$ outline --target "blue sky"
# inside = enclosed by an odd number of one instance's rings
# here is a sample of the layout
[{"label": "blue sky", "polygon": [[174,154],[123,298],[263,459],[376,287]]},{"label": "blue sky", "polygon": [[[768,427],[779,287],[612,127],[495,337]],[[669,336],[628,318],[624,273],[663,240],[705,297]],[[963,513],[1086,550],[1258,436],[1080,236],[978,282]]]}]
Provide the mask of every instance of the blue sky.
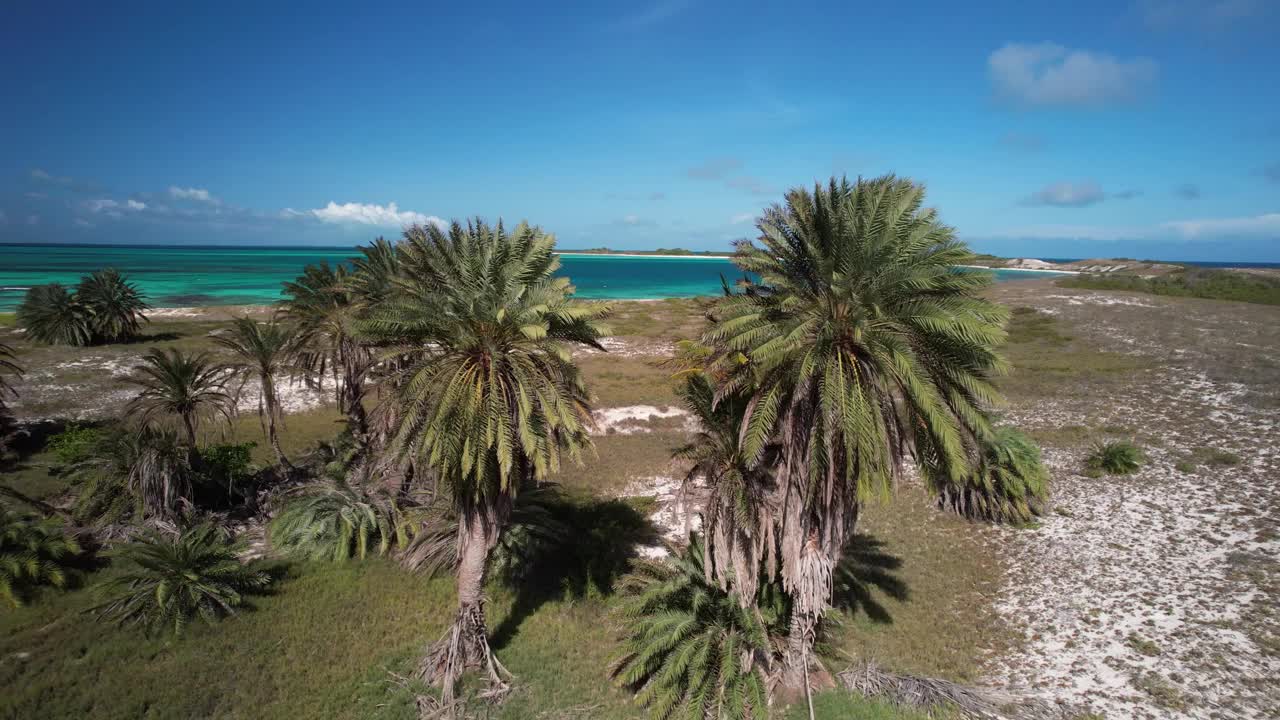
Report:
[{"label": "blue sky", "polygon": [[405,222],[476,215],[531,220],[556,233],[563,247],[727,249],[731,240],[752,235],[752,219],[790,187],[837,175],[899,173],[927,184],[930,203],[978,250],[1037,257],[1115,256],[1280,261],[1280,4],[1271,0],[1128,0],[1064,3],[760,3],[660,0],[619,3],[377,3],[289,8],[284,3],[75,3],[14,1],[0,13],[0,242],[349,245],[396,233]]}]

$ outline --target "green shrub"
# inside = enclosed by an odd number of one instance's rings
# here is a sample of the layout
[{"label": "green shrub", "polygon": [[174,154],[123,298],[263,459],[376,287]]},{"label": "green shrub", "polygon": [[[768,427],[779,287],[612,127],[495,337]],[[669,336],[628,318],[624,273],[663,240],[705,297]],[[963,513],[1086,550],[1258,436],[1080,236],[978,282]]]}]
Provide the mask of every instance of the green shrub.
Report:
[{"label": "green shrub", "polygon": [[228,492],[250,480],[258,472],[252,461],[252,452],[257,443],[249,442],[230,444],[217,444],[203,447],[199,449],[200,471],[205,481],[227,488]]},{"label": "green shrub", "polygon": [[101,428],[83,426],[72,424],[61,432],[49,438],[46,449],[53,454],[59,464],[70,466],[90,460],[100,450],[107,433]]},{"label": "green shrub", "polygon": [[1148,278],[1132,275],[1079,275],[1058,280],[1056,284],[1061,287],[1144,292],[1159,295],[1192,297],[1275,305],[1280,305],[1280,280],[1270,277],[1227,270],[1198,268],[1191,267],[1165,275]]},{"label": "green shrub", "polygon": [[73,573],[66,565],[82,551],[79,545],[56,520],[47,520],[31,513],[19,512],[0,504],[0,597],[14,606],[22,605],[36,586],[46,585],[63,588]]},{"label": "green shrub", "polygon": [[1086,469],[1095,474],[1124,475],[1135,473],[1140,467],[1144,460],[1143,452],[1135,444],[1125,441],[1109,441],[1096,444],[1086,460]]},{"label": "green shrub", "polygon": [[232,614],[246,605],[246,595],[265,591],[273,581],[271,575],[250,564],[242,564],[238,556],[243,547],[218,528],[205,525],[188,529],[175,536],[147,533],[113,553],[114,559],[125,567],[123,574],[106,583],[100,590],[107,599],[92,610],[121,624],[140,626],[148,635],[163,630],[180,634],[190,619],[199,618],[209,623]]},{"label": "green shrub", "polygon": [[968,473],[958,482],[943,478],[936,489],[940,508],[971,519],[1000,523],[1028,523],[1035,516],[1043,514],[1043,504],[1048,494],[1048,473],[1042,463],[1039,449],[1029,437],[1014,427],[1000,427],[988,438],[981,440],[978,455]]}]

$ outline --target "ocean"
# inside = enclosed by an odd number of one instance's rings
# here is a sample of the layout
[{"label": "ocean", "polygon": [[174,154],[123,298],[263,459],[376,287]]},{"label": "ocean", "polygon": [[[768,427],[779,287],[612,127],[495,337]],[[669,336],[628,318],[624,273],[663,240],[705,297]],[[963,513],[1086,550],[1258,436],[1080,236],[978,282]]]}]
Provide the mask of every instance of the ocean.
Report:
[{"label": "ocean", "polygon": [[[306,265],[325,261],[336,265],[356,255],[354,249],[334,248],[117,246],[88,245],[0,245],[0,312],[9,312],[17,307],[29,287],[55,282],[73,286],[83,274],[111,266],[126,274],[146,294],[150,305],[162,307],[268,304],[280,299],[281,284],[296,277]],[[565,253],[560,273],[573,279],[578,297],[601,299],[642,299],[688,297],[719,294],[722,276],[732,282],[742,274],[731,262],[723,258],[616,256]],[[996,279],[1002,281],[1052,276],[1056,273],[996,271]]]}]

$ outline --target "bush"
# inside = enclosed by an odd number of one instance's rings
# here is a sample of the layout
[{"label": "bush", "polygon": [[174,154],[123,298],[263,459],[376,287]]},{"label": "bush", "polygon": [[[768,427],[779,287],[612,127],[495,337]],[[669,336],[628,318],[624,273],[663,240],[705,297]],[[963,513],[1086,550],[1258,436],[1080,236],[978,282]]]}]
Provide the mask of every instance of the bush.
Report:
[{"label": "bush", "polygon": [[34,514],[21,512],[0,505],[0,597],[15,606],[23,604],[36,586],[46,585],[63,588],[73,574],[66,564],[81,552],[79,544],[57,521],[43,519]]},{"label": "bush", "polygon": [[215,494],[222,498],[231,499],[241,492],[257,473],[257,469],[252,462],[252,451],[256,446],[256,442],[249,442],[232,444],[228,443],[211,445],[199,449],[198,482],[205,487],[205,494]]},{"label": "bush", "polygon": [[104,269],[83,277],[74,292],[57,283],[33,287],[29,289],[17,311],[17,321],[26,331],[28,337],[39,343],[79,346],[125,341],[137,336],[145,319],[144,311],[149,308],[143,296],[127,278],[114,269]]},{"label": "bush", "polygon": [[80,486],[74,513],[80,522],[114,523],[153,517],[172,517],[183,505],[190,505],[195,472],[191,464],[191,454],[173,431],[148,428],[134,429],[122,428],[111,432],[103,432],[97,442],[87,450],[88,457],[70,467],[70,478]]},{"label": "bush", "polygon": [[54,455],[59,464],[71,466],[84,462],[94,457],[100,450],[107,433],[99,428],[82,426],[73,424],[61,432],[49,438],[46,449]]},{"label": "bush", "polygon": [[1093,474],[1125,475],[1134,473],[1139,469],[1144,459],[1142,451],[1134,444],[1124,441],[1111,441],[1096,444],[1092,452],[1086,460],[1086,469]]},{"label": "bush", "polygon": [[1042,463],[1039,449],[1032,440],[1016,428],[1004,427],[996,429],[991,438],[981,440],[978,454],[969,473],[957,483],[943,479],[938,490],[938,503],[941,508],[971,519],[1000,523],[1027,523],[1035,516],[1043,514],[1043,504],[1048,494],[1048,473]]},{"label": "bush", "polygon": [[179,635],[190,620],[197,617],[209,623],[230,615],[246,605],[246,595],[264,592],[272,582],[272,576],[250,564],[242,564],[237,555],[243,548],[219,528],[205,525],[188,529],[175,536],[147,533],[116,551],[113,557],[126,567],[123,574],[105,584],[101,591],[109,599],[92,609],[103,617],[114,619],[119,625],[138,625],[148,634],[169,630]]},{"label": "bush", "polygon": [[1186,268],[1184,270],[1150,278],[1133,275],[1081,275],[1057,280],[1056,284],[1061,287],[1144,292],[1159,295],[1192,297],[1275,305],[1280,305],[1280,280],[1267,276],[1243,273],[1236,271],[1199,268]]}]

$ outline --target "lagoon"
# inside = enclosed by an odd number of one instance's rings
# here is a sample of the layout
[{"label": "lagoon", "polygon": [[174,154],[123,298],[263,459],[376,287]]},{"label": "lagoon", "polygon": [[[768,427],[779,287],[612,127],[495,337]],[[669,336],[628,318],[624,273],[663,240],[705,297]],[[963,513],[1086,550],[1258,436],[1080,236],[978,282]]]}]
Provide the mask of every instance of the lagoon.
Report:
[{"label": "lagoon", "polygon": [[[268,304],[280,299],[281,284],[296,277],[307,264],[326,262],[337,265],[357,255],[353,248],[295,248],[228,246],[206,247],[72,245],[51,244],[45,245],[0,245],[0,313],[14,310],[30,286],[55,282],[73,286],[84,273],[111,266],[127,274],[147,296],[153,307],[169,307]],[[731,282],[742,274],[726,257],[574,254],[563,253],[561,274],[571,277],[577,289],[577,297],[599,299],[656,299],[713,295],[721,292],[721,277]],[[998,281],[1055,276],[1059,273],[997,270],[995,274]]]}]

